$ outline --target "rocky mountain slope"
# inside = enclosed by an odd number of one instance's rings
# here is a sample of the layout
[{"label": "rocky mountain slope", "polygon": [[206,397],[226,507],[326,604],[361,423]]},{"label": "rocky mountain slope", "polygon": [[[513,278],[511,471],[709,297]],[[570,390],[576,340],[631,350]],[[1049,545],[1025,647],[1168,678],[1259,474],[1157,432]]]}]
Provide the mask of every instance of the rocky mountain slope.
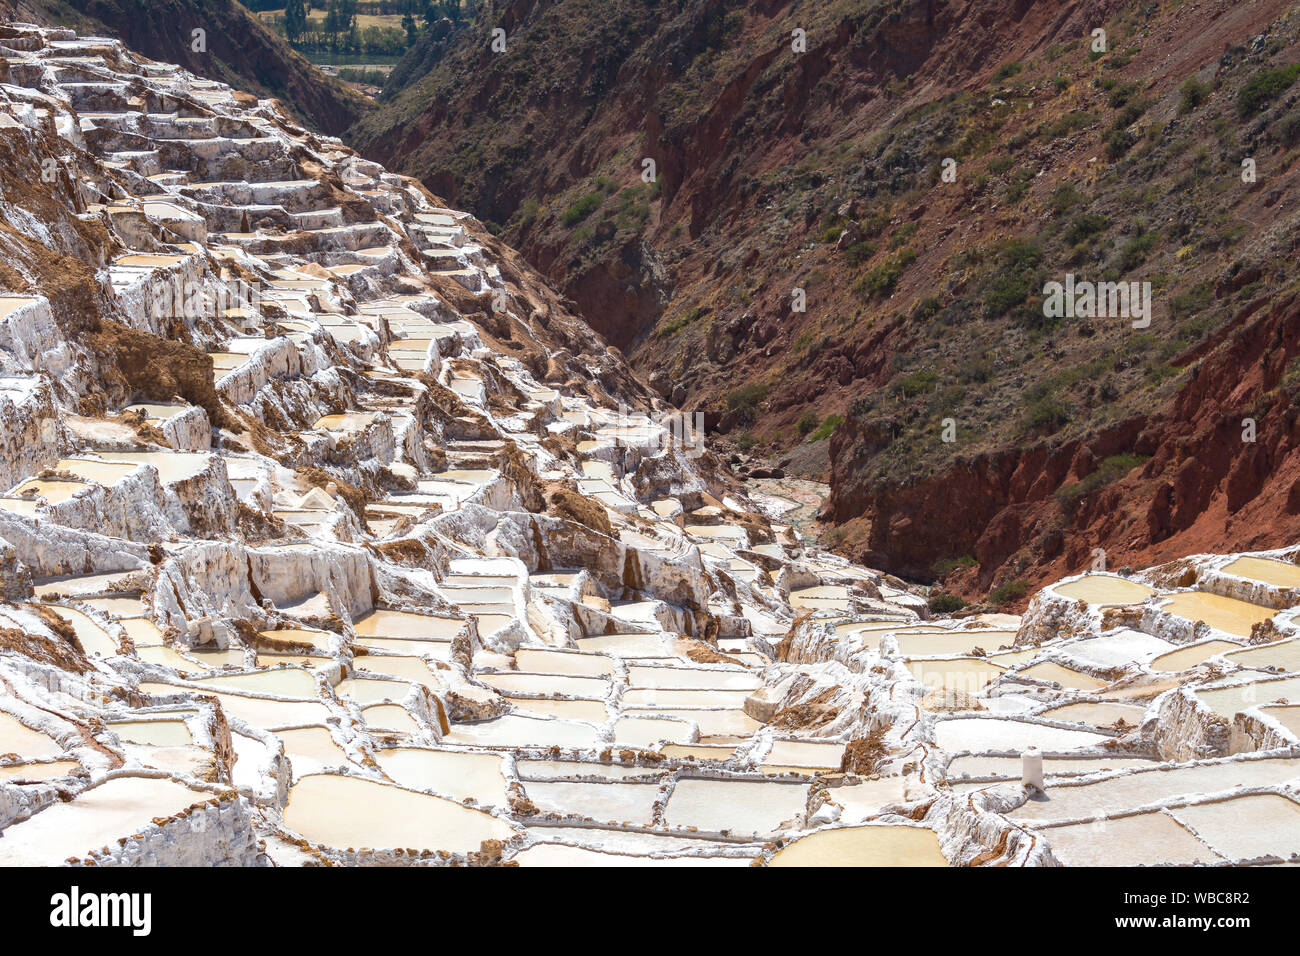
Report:
[{"label": "rocky mountain slope", "polygon": [[[336,135],[362,117],[370,104],[338,80],[322,73],[235,0],[0,0],[0,17],[78,29],[81,33],[117,37],[137,52],[158,60],[179,64],[194,73],[262,96],[277,96],[300,119],[319,131]],[[204,30],[203,42],[196,45],[193,30]]]},{"label": "rocky mountain slope", "polygon": [[[496,224],[665,398],[704,411],[723,443],[831,482],[832,543],[845,552],[911,577],[939,578],[968,599],[1075,570],[1099,546],[1113,563],[1141,563],[1186,550],[1283,543],[1294,529],[1249,518],[1281,493],[1290,445],[1272,430],[1252,444],[1219,437],[1214,460],[1187,463],[1180,448],[1258,401],[1272,402],[1290,354],[1249,394],[1226,391],[1198,404],[1185,397],[1202,362],[1220,363],[1223,383],[1254,379],[1230,339],[1268,333],[1295,280],[1292,182],[1300,124],[1295,107],[1296,17],[1284,2],[1104,3],[901,2],[619,3],[514,0],[490,4],[420,80],[401,89],[349,134],[362,152],[413,175]],[[1147,329],[1118,318],[1047,318],[1041,290],[1070,273],[1092,281],[1150,281],[1155,316]],[[499,25],[509,37],[505,53],[493,53],[485,38]],[[648,157],[660,176],[649,186],[639,178]],[[794,31],[805,30],[806,52],[792,50]]]}]

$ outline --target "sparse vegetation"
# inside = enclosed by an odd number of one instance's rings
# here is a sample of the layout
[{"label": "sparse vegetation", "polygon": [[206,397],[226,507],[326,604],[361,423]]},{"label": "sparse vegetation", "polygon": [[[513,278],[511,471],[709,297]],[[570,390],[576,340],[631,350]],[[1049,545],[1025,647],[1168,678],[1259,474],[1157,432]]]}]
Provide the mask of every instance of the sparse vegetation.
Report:
[{"label": "sparse vegetation", "polygon": [[1075,484],[1058,492],[1057,499],[1067,511],[1072,512],[1074,507],[1079,500],[1094,491],[1123,477],[1146,461],[1150,457],[1129,453],[1122,453],[1104,459],[1094,471]]},{"label": "sparse vegetation", "polygon": [[893,293],[904,271],[916,258],[916,254],[911,249],[905,249],[865,274],[858,282],[857,289],[864,298],[871,299],[885,297]]},{"label": "sparse vegetation", "polygon": [[964,608],[968,605],[963,599],[956,595],[950,594],[940,594],[929,597],[927,603],[931,612],[938,614],[951,614]]},{"label": "sparse vegetation", "polygon": [[1020,578],[1003,584],[992,591],[989,596],[990,603],[999,606],[1019,600],[1028,593],[1028,583]]},{"label": "sparse vegetation", "polygon": [[1196,110],[1205,100],[1209,96],[1210,88],[1193,77],[1186,80],[1180,88],[1179,114],[1186,114]]},{"label": "sparse vegetation", "polygon": [[1262,70],[1250,78],[1239,91],[1236,102],[1238,114],[1242,119],[1249,119],[1262,110],[1267,104],[1292,85],[1300,74],[1300,64],[1293,64],[1284,67]]},{"label": "sparse vegetation", "polygon": [[809,437],[808,440],[813,443],[824,440],[830,437],[843,421],[843,416],[833,414],[826,417],[819,427],[816,428]]},{"label": "sparse vegetation", "polygon": [[724,400],[728,410],[736,413],[741,421],[751,421],[756,415],[760,403],[764,401],[770,389],[769,384],[756,382],[742,386],[727,393]]},{"label": "sparse vegetation", "polygon": [[569,206],[562,215],[562,221],[565,226],[572,227],[583,221],[602,205],[605,197],[603,193],[598,191],[594,191],[586,194]]}]

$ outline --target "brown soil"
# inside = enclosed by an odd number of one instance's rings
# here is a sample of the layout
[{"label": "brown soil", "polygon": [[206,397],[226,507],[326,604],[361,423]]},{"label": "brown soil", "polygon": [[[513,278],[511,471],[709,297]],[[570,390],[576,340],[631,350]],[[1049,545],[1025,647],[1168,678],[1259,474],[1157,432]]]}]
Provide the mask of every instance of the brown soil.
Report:
[{"label": "brown soil", "polygon": [[612,536],[612,529],[608,516],[604,507],[581,493],[567,488],[560,488],[550,492],[547,512],[553,516],[573,521],[606,536]]}]

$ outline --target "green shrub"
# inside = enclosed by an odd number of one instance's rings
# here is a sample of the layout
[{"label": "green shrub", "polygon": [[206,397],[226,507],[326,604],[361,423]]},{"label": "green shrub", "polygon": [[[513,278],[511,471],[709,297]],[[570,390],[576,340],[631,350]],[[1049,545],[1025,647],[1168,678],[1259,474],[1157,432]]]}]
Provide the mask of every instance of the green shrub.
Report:
[{"label": "green shrub", "polygon": [[658,329],[656,333],[658,337],[668,338],[673,336],[708,313],[708,307],[702,306],[696,306],[680,314]]},{"label": "green shrub", "polygon": [[932,391],[938,380],[937,372],[922,370],[914,372],[895,380],[891,387],[897,394],[901,394],[905,398],[912,398]]},{"label": "green shrub", "polygon": [[928,605],[931,612],[938,614],[951,614],[967,606],[966,602],[957,595],[947,594],[939,594],[929,598]]},{"label": "green shrub", "polygon": [[877,250],[877,244],[868,240],[862,240],[850,246],[844,250],[845,259],[850,265],[859,266],[870,260]]},{"label": "green shrub", "polygon": [[1123,157],[1136,142],[1136,136],[1126,128],[1112,129],[1106,140],[1106,151],[1111,160],[1117,160]]},{"label": "green shrub", "polygon": [[828,416],[814,432],[809,437],[809,442],[814,443],[829,438],[834,431],[844,421],[842,416],[833,414]]},{"label": "green shrub", "polygon": [[916,254],[910,249],[905,249],[866,273],[859,281],[856,288],[860,295],[869,299],[888,296],[893,292],[904,271],[916,259]]},{"label": "green shrub", "polygon": [[1071,411],[1068,405],[1053,397],[1042,397],[1030,403],[1026,410],[1022,426],[1023,430],[1029,432],[1044,430],[1050,433],[1054,432],[1070,421]]},{"label": "green shrub", "polygon": [[1028,593],[1028,585],[1024,580],[1018,579],[1003,584],[990,593],[989,598],[990,602],[999,606],[1022,598]]},{"label": "green shrub", "polygon": [[1072,246],[1100,232],[1104,232],[1109,225],[1108,219],[1104,215],[1093,213],[1083,213],[1075,218],[1064,236],[1066,242]]},{"label": "green shrub", "polygon": [[1057,499],[1068,512],[1072,511],[1077,502],[1090,493],[1125,476],[1135,468],[1147,461],[1149,456],[1126,453],[1122,453],[1104,459],[1096,469],[1077,483],[1057,493]]},{"label": "green shrub", "polygon": [[571,228],[584,220],[603,204],[604,194],[600,192],[589,192],[567,208],[562,216],[562,221],[565,226]]},{"label": "green shrub", "polygon": [[1023,71],[1023,66],[1021,62],[1017,61],[1009,61],[998,68],[993,77],[993,82],[1000,82],[1018,74]]},{"label": "green shrub", "polygon": [[957,568],[968,568],[976,566],[978,562],[971,555],[967,554],[957,558],[947,558],[939,559],[932,563],[931,570],[937,577],[943,577]]},{"label": "green shrub", "polygon": [[742,386],[727,393],[724,398],[725,404],[730,411],[738,413],[740,420],[747,422],[752,420],[757,411],[759,405],[766,397],[770,389],[769,384],[756,382]]},{"label": "green shrub", "polygon": [[1130,271],[1140,265],[1145,261],[1149,253],[1159,241],[1160,235],[1158,231],[1152,230],[1139,233],[1126,241],[1120,248],[1117,264],[1119,269],[1123,272]]},{"label": "green shrub", "polygon": [[1292,85],[1300,74],[1300,63],[1288,66],[1260,71],[1244,84],[1238,94],[1236,103],[1239,116],[1243,119],[1248,119],[1260,111],[1273,99]]},{"label": "green shrub", "polygon": [[919,222],[911,222],[901,226],[889,237],[888,244],[890,250],[895,250],[906,244],[919,227]]},{"label": "green shrub", "polygon": [[996,318],[1023,304],[1039,285],[1037,268],[1043,256],[1042,247],[1035,241],[1022,238],[1014,238],[1003,242],[997,246],[996,268],[992,270],[984,285],[984,314],[986,318]]},{"label": "green shrub", "polygon": [[1054,140],[1074,133],[1095,123],[1097,118],[1094,114],[1084,111],[1079,112],[1072,112],[1065,114],[1043,129],[1043,132],[1049,140]]},{"label": "green shrub", "polygon": [[531,226],[538,216],[540,209],[540,205],[538,201],[534,199],[526,199],[520,206],[517,214],[520,225],[524,228]]},{"label": "green shrub", "polygon": [[1182,114],[1190,113],[1199,107],[1209,95],[1209,87],[1192,77],[1187,79],[1180,87],[1180,100],[1178,112]]},{"label": "green shrub", "polygon": [[809,410],[802,415],[796,424],[796,429],[801,436],[806,436],[817,428],[820,422],[819,416],[815,411]]},{"label": "green shrub", "polygon": [[1276,140],[1288,147],[1296,145],[1300,140],[1300,111],[1293,111],[1280,119],[1273,125],[1272,134]]},{"label": "green shrub", "polygon": [[1048,199],[1048,206],[1054,214],[1062,214],[1072,209],[1082,201],[1082,195],[1075,185],[1071,183],[1065,183],[1053,190]]},{"label": "green shrub", "polygon": [[837,216],[833,216],[824,221],[822,230],[818,237],[818,241],[822,243],[833,243],[837,242],[847,223],[843,217]]}]

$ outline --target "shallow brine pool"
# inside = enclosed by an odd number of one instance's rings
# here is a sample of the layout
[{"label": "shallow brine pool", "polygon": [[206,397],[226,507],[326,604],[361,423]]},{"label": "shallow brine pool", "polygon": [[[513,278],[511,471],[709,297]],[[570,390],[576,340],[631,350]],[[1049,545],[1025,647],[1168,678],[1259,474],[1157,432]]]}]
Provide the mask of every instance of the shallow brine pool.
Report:
[{"label": "shallow brine pool", "polygon": [[293,785],[283,816],[285,824],[311,842],[339,848],[408,848],[464,852],[477,851],[484,840],[510,840],[516,832],[507,822],[450,800],[360,778],[331,774],[307,775]]},{"label": "shallow brine pool", "polygon": [[884,825],[867,825],[821,830],[798,839],[777,851],[769,862],[769,866],[864,866],[887,867],[943,867],[948,862],[941,851],[938,838],[934,831],[920,827]]}]

